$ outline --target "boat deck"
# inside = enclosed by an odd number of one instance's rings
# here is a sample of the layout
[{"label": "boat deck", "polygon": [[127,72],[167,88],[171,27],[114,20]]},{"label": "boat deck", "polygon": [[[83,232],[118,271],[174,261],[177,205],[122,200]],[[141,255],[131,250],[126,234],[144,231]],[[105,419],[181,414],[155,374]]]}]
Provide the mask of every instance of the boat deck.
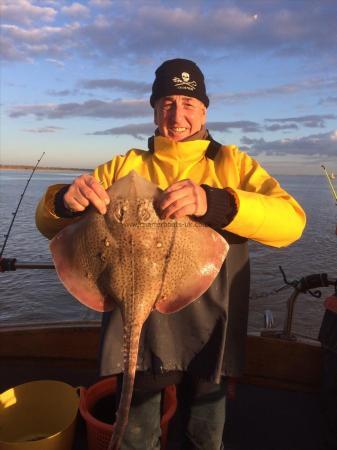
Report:
[{"label": "boat deck", "polygon": [[[247,343],[245,375],[237,387],[235,400],[228,400],[224,436],[225,450],[321,450],[320,442],[322,429],[320,413],[319,387],[321,374],[322,358],[320,346],[292,341],[285,341],[258,336],[248,336]],[[97,358],[99,342],[99,324],[83,323],[61,324],[31,326],[0,327],[0,357],[1,361],[0,378],[0,393],[11,387],[33,380],[52,379],[66,382],[74,386],[90,386],[98,380],[98,369]],[[73,450],[87,450],[84,423],[79,418]]]},{"label": "boat deck", "polygon": [[320,402],[318,394],[289,391],[242,384],[238,386],[237,398],[233,401],[228,401],[227,416],[224,435],[225,450],[320,450],[321,432]]},{"label": "boat deck", "polygon": [[[225,450],[319,450],[321,437],[320,428],[319,401],[315,395],[292,392],[287,392],[244,385],[239,385],[236,400],[228,401],[227,418],[224,435],[224,442]],[[72,450],[88,450],[85,435],[85,424],[81,418],[77,426],[76,441]]]},{"label": "boat deck", "polygon": [[[300,392],[283,389],[270,388],[238,383],[237,387],[236,398],[227,402],[227,417],[224,435],[225,450],[318,450],[320,446],[320,412],[319,397],[317,393]],[[92,362],[77,368],[67,367],[66,361],[60,365],[45,365],[27,360],[21,359],[20,360],[6,361],[6,367],[1,368],[0,383],[1,392],[12,386],[36,379],[56,379],[67,382],[75,386],[89,386],[97,381],[97,371]],[[85,435],[85,425],[79,417],[73,450],[88,450]]]}]

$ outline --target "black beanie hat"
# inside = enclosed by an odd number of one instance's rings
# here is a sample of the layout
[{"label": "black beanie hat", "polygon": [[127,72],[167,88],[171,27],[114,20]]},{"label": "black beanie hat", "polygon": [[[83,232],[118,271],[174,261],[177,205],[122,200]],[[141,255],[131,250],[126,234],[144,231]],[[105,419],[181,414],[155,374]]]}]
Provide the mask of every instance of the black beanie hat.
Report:
[{"label": "black beanie hat", "polygon": [[207,95],[204,81],[204,77],[198,66],[192,61],[184,59],[172,59],[164,62],[155,72],[156,77],[152,87],[152,94],[150,98],[150,103],[153,108],[155,103],[155,102],[162,97],[172,95],[182,95],[195,98],[201,101],[207,108],[209,104],[209,99]]}]

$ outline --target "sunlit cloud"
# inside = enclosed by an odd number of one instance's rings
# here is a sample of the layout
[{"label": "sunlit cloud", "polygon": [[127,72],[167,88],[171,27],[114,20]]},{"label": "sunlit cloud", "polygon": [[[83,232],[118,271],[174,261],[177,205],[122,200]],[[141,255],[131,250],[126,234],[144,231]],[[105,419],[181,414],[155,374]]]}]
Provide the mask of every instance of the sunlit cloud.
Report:
[{"label": "sunlit cloud", "polygon": [[23,24],[28,25],[35,21],[39,21],[52,22],[55,18],[57,14],[57,10],[54,8],[46,6],[39,6],[27,0],[2,0],[2,2],[0,5],[0,14],[2,19],[2,23],[10,22],[19,23]]},{"label": "sunlit cloud", "polygon": [[12,62],[32,62],[32,59],[28,56],[26,51],[20,50],[10,38],[6,36],[4,32],[0,32],[0,57],[3,61]]},{"label": "sunlit cloud", "polygon": [[97,7],[105,8],[111,6],[112,6],[113,3],[112,0],[89,0],[88,4]]},{"label": "sunlit cloud", "polygon": [[7,47],[1,49],[3,59],[8,61],[21,60],[29,60],[41,57],[54,59],[58,60],[61,57],[65,57],[70,50],[78,45],[73,39],[74,34],[81,26],[77,23],[72,23],[62,27],[58,26],[50,26],[23,28],[16,25],[6,24],[1,25],[1,34],[5,36],[5,43]]},{"label": "sunlit cloud", "polygon": [[61,8],[61,12],[71,17],[77,18],[78,19],[82,17],[87,17],[91,14],[89,8],[77,2],[75,2],[68,6],[64,6]]}]

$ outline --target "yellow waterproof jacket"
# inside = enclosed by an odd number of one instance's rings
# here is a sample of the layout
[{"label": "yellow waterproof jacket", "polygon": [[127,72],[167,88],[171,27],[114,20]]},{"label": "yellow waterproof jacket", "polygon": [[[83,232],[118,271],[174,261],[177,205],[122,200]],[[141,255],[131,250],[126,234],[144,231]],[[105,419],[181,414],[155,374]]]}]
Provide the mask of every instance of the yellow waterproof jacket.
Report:
[{"label": "yellow waterproof jacket", "polygon": [[[132,149],[122,156],[117,156],[109,162],[97,167],[94,172],[94,176],[103,183],[104,187],[108,188],[113,182],[134,170],[140,175],[165,189],[176,181],[189,178],[198,184],[206,184],[212,187],[221,188],[229,188],[235,193],[237,212],[232,222],[224,228],[228,231],[246,238],[252,239],[267,245],[278,247],[289,245],[300,237],[305,225],[305,213],[295,199],[280,187],[279,183],[262,168],[259,163],[235,146],[223,146],[213,160],[205,156],[210,140],[198,140],[183,142],[175,142],[163,137],[159,136],[154,138],[154,152]],[[55,185],[50,187],[40,202],[37,209],[36,220],[37,225],[42,234],[49,238],[53,237],[58,231],[75,219],[64,219],[57,216],[54,210],[54,199],[56,192],[63,186]]]}]

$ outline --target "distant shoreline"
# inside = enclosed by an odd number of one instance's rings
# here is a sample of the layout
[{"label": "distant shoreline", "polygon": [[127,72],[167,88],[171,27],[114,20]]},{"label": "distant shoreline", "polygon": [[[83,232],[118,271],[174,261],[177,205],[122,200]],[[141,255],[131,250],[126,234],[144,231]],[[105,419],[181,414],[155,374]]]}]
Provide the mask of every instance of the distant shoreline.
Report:
[{"label": "distant shoreline", "polygon": [[[83,168],[76,168],[54,167],[46,167],[40,166],[35,170],[38,171],[55,171],[59,172],[59,171],[80,172],[91,172],[92,170],[93,169]],[[11,170],[18,170],[25,171],[32,170],[36,166],[28,165],[8,165],[0,164],[0,170],[8,171]]]},{"label": "distant shoreline", "polygon": [[[92,173],[94,169],[90,168],[86,168],[52,167],[47,167],[40,166],[35,170],[38,172],[63,172],[86,173]],[[31,165],[12,165],[0,164],[0,171],[8,171],[12,170],[21,171],[32,171],[35,166]],[[317,173],[313,174],[309,173],[304,174],[298,173],[279,173],[277,172],[273,173],[270,171],[271,174],[276,177],[285,175],[286,176],[324,176],[324,173]]]}]

